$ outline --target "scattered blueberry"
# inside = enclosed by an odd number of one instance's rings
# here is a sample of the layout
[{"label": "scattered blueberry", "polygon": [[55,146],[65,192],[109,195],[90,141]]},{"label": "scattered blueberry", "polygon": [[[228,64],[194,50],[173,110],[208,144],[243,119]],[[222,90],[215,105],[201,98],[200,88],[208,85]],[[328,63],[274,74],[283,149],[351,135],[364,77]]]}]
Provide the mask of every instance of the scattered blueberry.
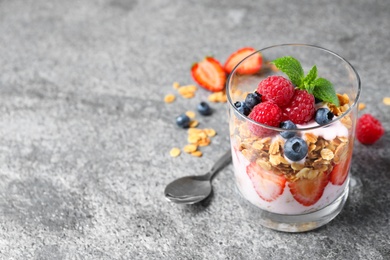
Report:
[{"label": "scattered blueberry", "polygon": [[198,104],[197,108],[198,112],[202,115],[206,115],[204,116],[210,115],[212,114],[212,110],[208,103],[204,102],[202,102]]},{"label": "scattered blueberry", "polygon": [[246,96],[245,103],[249,109],[253,109],[253,107],[261,102],[261,95],[256,91],[252,93],[250,93]]},{"label": "scattered blueberry", "polygon": [[234,105],[240,113],[246,116],[248,116],[251,110],[248,107],[245,103],[246,102],[238,101],[234,103]]},{"label": "scattered blueberry", "polygon": [[179,115],[176,119],[176,123],[179,127],[184,128],[188,128],[190,123],[190,119],[187,115],[183,114]]},{"label": "scattered blueberry", "polygon": [[299,161],[303,159],[304,159],[308,152],[308,147],[306,143],[302,138],[298,137],[293,137],[289,139],[288,138],[284,145],[284,153],[286,157],[292,161]]},{"label": "scattered blueberry", "polygon": [[320,108],[316,111],[315,116],[315,120],[319,125],[323,125],[333,120],[334,114],[327,108]]},{"label": "scattered blueberry", "polygon": [[[297,129],[297,126],[290,120],[285,121],[280,123],[280,128],[290,130]],[[287,139],[291,138],[296,135],[296,133],[291,131],[283,131],[279,133],[283,138]]]}]

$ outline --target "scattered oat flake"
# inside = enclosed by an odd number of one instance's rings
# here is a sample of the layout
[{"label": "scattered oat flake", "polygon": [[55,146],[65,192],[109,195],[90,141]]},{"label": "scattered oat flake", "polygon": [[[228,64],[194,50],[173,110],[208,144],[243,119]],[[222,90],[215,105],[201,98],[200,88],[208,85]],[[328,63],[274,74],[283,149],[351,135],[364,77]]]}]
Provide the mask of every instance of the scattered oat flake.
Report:
[{"label": "scattered oat flake", "polygon": [[383,103],[386,105],[390,105],[390,97],[384,97],[383,99]]},{"label": "scattered oat flake", "polygon": [[180,84],[178,82],[174,82],[173,84],[173,88],[176,89],[180,88]]},{"label": "scattered oat flake", "polygon": [[172,103],[174,100],[175,102],[176,96],[173,94],[167,94],[164,98],[164,102],[167,103]]},{"label": "scattered oat flake", "polygon": [[227,97],[225,92],[223,91],[219,91],[221,92],[215,92],[211,94],[208,96],[208,100],[211,102],[225,102],[227,101]]},{"label": "scattered oat flake", "polygon": [[186,145],[183,149],[184,152],[189,153],[195,152],[197,149],[198,148],[197,145],[193,144],[190,144]]},{"label": "scattered oat flake", "polygon": [[174,147],[174,149],[173,147],[170,151],[170,155],[171,157],[175,157],[179,156],[181,152],[179,148]]},{"label": "scattered oat flake", "polygon": [[194,128],[198,126],[199,124],[200,123],[196,120],[191,120],[189,126],[190,128]]},{"label": "scattered oat flake", "polygon": [[189,135],[194,134],[198,134],[204,131],[202,129],[194,128],[189,128],[188,131],[187,131]]},{"label": "scattered oat flake", "polygon": [[187,86],[182,86],[178,88],[177,87],[178,92],[182,97],[187,98],[193,98],[195,95],[195,91],[196,93],[197,87],[194,85],[185,85]]},{"label": "scattered oat flake", "polygon": [[200,146],[208,146],[211,142],[211,140],[207,137],[206,138],[202,138],[196,143]]},{"label": "scattered oat flake", "polygon": [[196,115],[195,112],[191,111],[187,111],[185,114],[191,119],[194,119]]},{"label": "scattered oat flake", "polygon": [[366,107],[365,103],[359,103],[358,108],[359,111],[364,109]]},{"label": "scattered oat flake", "polygon": [[203,155],[201,151],[198,150],[193,152],[192,151],[191,155],[197,157],[201,157]]},{"label": "scattered oat flake", "polygon": [[189,135],[187,139],[188,142],[192,144],[196,144],[200,139],[200,137],[196,135]]},{"label": "scattered oat flake", "polygon": [[216,135],[216,131],[214,129],[210,128],[207,128],[203,130],[205,131],[205,132],[208,137],[214,137]]},{"label": "scattered oat flake", "polygon": [[188,99],[195,97],[195,93],[193,92],[188,92],[184,94],[182,94],[182,97]]}]

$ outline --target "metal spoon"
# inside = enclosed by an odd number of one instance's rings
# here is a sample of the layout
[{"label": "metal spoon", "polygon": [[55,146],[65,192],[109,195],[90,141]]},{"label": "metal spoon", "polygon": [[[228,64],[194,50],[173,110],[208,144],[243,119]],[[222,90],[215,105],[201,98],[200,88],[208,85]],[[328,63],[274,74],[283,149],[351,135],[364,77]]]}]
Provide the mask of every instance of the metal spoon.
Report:
[{"label": "metal spoon", "polygon": [[209,196],[212,190],[211,180],[216,173],[228,164],[230,163],[232,158],[231,151],[229,150],[223,155],[205,175],[195,176],[188,176],[180,178],[174,181],[167,185],[164,192],[166,199],[172,202],[180,204],[193,204],[199,202],[203,200]]}]

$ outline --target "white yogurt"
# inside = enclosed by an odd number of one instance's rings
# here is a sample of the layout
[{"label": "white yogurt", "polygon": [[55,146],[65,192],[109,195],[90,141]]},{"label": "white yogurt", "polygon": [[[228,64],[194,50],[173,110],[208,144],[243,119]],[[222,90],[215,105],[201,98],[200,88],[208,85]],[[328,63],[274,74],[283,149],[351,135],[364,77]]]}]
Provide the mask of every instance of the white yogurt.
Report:
[{"label": "white yogurt", "polygon": [[[339,119],[332,124],[331,125],[310,130],[302,131],[303,139],[305,133],[311,133],[317,136],[320,136],[327,140],[332,140],[336,138],[337,137],[348,137],[348,130],[340,121]],[[313,121],[303,125],[297,124],[297,128],[306,128],[319,126],[318,122]]]},{"label": "white yogurt", "polygon": [[259,196],[254,188],[253,184],[246,171],[247,166],[251,163],[239,151],[235,151],[233,147],[233,162],[237,186],[242,196],[255,206],[267,211],[280,214],[302,214],[315,211],[323,208],[330,204],[340,196],[343,192],[347,183],[347,181],[342,185],[333,185],[330,181],[326,186],[322,196],[316,203],[310,206],[305,206],[297,202],[292,195],[288,186],[288,182],[286,182],[283,193],[276,199],[270,202],[264,200]]}]

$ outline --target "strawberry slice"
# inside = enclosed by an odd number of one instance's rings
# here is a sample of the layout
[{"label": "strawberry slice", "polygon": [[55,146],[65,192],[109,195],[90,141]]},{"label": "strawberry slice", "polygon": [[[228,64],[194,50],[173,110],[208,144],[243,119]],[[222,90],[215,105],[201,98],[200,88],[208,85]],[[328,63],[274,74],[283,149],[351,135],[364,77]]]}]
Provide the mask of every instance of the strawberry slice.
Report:
[{"label": "strawberry slice", "polygon": [[[254,48],[250,47],[244,47],[231,54],[227,60],[224,65],[224,68],[227,73],[231,73],[231,72],[238,63],[248,56],[256,51]],[[262,56],[258,51],[257,53],[253,55],[247,60],[242,64],[240,66],[237,70],[237,73],[242,74],[253,74],[257,73],[260,69],[262,65]]]},{"label": "strawberry slice", "polygon": [[274,200],[278,197],[283,193],[286,181],[285,177],[273,174],[264,170],[254,162],[247,166],[247,173],[252,182],[253,186],[260,198],[266,201],[270,202]]},{"label": "strawberry slice", "polygon": [[296,201],[305,206],[310,206],[316,203],[321,197],[323,193],[325,188],[329,181],[326,173],[322,172],[316,178],[311,180],[307,179],[301,179],[294,182],[289,183],[288,185],[292,194]]},{"label": "strawberry slice", "polygon": [[202,61],[194,64],[191,69],[191,73],[193,78],[199,85],[208,90],[214,92],[222,91],[225,87],[226,78],[226,74],[221,64],[217,60],[212,57],[205,57]]},{"label": "strawberry slice", "polygon": [[331,173],[330,174],[330,180],[332,184],[337,185],[342,185],[345,181],[347,177],[349,172],[350,164],[352,156],[352,152],[351,155],[342,162],[334,166]]}]

